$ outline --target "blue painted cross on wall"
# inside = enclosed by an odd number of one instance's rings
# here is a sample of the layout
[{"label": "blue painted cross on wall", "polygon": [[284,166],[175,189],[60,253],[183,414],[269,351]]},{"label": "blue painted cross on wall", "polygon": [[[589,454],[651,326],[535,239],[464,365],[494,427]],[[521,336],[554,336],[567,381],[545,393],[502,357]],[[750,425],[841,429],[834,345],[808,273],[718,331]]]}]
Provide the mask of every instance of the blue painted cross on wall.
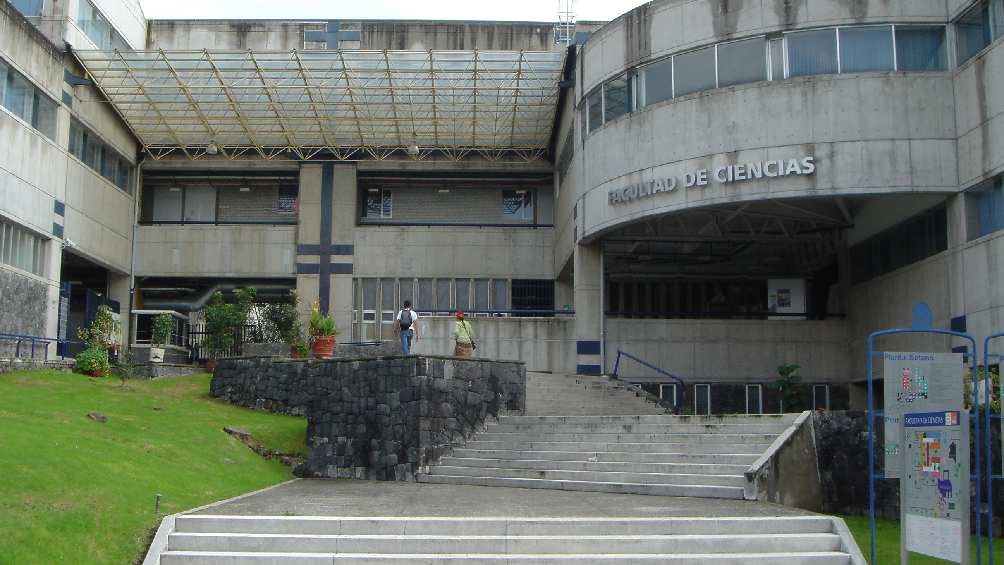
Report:
[{"label": "blue painted cross on wall", "polygon": [[340,21],[327,21],[325,31],[311,31],[309,30],[304,32],[304,40],[311,42],[325,42],[327,49],[337,49],[339,45],[339,41],[361,41],[361,32],[357,30],[339,30],[340,25]]}]

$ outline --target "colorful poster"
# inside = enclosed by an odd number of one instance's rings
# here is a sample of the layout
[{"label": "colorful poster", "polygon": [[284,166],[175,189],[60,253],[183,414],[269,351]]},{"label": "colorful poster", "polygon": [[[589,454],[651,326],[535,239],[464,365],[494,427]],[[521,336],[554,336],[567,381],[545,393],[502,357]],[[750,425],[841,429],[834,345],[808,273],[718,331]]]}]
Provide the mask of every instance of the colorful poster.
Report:
[{"label": "colorful poster", "polygon": [[960,563],[967,550],[969,505],[969,468],[968,413],[960,410],[942,410],[928,413],[906,413],[902,419],[904,459],[903,475],[901,479],[901,506],[902,520],[905,525],[903,536],[905,550]]},{"label": "colorful poster", "polygon": [[943,354],[907,352],[887,352],[883,354],[884,396],[884,477],[889,478],[899,478],[902,467],[901,422],[904,413],[932,412],[942,408],[958,410],[963,408],[963,382],[965,370],[962,353]]}]

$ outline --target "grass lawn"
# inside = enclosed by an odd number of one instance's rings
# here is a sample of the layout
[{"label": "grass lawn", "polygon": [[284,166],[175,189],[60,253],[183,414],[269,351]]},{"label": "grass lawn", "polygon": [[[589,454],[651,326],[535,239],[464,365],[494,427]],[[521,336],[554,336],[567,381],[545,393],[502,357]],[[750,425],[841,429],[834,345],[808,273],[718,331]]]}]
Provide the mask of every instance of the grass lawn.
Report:
[{"label": "grass lawn", "polygon": [[[876,565],[898,564],[900,557],[900,531],[899,522],[888,520],[876,520]],[[870,544],[869,520],[867,516],[841,516],[846,522],[865,558],[869,559]],[[950,562],[917,554],[910,553],[910,565],[934,565],[949,564]],[[1004,539],[994,539],[994,551],[995,563],[1004,564]],[[984,537],[983,544],[983,563],[988,563],[987,541]],[[975,563],[975,536],[971,542],[971,563]]]},{"label": "grass lawn", "polygon": [[[226,425],[244,428],[268,448],[303,454],[306,420],[229,406],[209,397],[209,375],[149,381],[128,381],[124,388],[118,379],[91,379],[80,375],[45,371],[0,374],[0,563],[82,563],[121,564],[133,562],[144,551],[149,529],[159,522],[154,513],[155,494],[162,494],[161,513],[170,514],[291,479],[291,471],[276,461],[266,461],[221,430]],[[86,417],[91,411],[107,415],[107,423],[98,423]]]}]

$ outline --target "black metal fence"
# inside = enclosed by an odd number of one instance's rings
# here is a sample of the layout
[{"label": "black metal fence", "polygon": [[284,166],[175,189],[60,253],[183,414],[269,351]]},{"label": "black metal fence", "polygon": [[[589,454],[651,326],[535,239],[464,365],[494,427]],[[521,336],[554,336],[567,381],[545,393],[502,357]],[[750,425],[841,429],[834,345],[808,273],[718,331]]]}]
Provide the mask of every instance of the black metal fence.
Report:
[{"label": "black metal fence", "polygon": [[208,334],[205,323],[201,322],[190,327],[188,338],[188,345],[192,363],[201,363],[213,358],[236,356],[240,355],[243,344],[256,341],[255,337],[259,332],[257,327],[250,323],[236,330],[232,346],[222,351],[211,351],[206,342]]}]

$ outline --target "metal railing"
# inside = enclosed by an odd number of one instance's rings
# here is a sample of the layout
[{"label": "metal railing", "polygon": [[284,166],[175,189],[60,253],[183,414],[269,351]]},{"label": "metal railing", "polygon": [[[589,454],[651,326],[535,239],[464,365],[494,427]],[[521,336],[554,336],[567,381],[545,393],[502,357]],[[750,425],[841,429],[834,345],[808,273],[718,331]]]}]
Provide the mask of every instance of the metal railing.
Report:
[{"label": "metal railing", "polygon": [[[685,384],[682,378],[626,352],[618,349],[614,368],[612,378],[619,379],[620,360],[623,356],[674,381],[679,385],[679,394],[674,394],[674,405],[668,406],[678,413],[682,407],[682,394],[685,389]],[[660,399],[660,404],[663,404],[662,399]]]},{"label": "metal railing", "polygon": [[14,357],[20,358],[23,345],[29,348],[31,360],[36,358],[36,352],[40,351],[42,360],[48,358],[48,346],[53,343],[57,344],[66,343],[79,344],[83,342],[71,340],[63,340],[23,334],[0,333],[0,342],[15,342],[15,349]]}]

